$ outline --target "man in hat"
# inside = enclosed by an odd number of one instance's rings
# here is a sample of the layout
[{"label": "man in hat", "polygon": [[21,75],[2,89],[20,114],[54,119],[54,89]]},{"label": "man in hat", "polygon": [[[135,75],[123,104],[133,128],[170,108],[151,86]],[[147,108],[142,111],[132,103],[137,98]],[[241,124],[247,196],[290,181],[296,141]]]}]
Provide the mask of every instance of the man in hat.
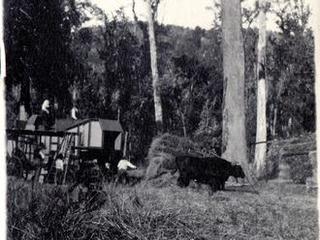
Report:
[{"label": "man in hat", "polygon": [[127,173],[128,170],[130,169],[134,169],[138,168],[129,161],[125,159],[121,159],[118,164],[117,166],[118,170],[116,181],[117,184],[119,181],[124,184],[127,184],[129,180]]},{"label": "man in hat", "polygon": [[41,113],[42,125],[44,126],[45,130],[50,130],[50,129],[54,123],[53,122],[52,116],[50,110],[50,101],[47,99],[45,99],[42,105],[41,109]]}]

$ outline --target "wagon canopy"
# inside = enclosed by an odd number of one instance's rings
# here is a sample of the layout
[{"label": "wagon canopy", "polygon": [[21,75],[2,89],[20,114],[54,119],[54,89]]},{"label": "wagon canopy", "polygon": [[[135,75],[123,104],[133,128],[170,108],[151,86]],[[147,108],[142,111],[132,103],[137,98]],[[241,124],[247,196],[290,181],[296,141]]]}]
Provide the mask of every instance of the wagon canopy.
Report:
[{"label": "wagon canopy", "polygon": [[119,121],[115,120],[105,119],[84,119],[86,120],[75,121],[75,123],[71,126],[66,129],[67,132],[71,132],[79,134],[79,138],[77,141],[77,146],[80,147],[88,148],[119,149],[121,144],[121,133],[123,133],[122,127]]}]

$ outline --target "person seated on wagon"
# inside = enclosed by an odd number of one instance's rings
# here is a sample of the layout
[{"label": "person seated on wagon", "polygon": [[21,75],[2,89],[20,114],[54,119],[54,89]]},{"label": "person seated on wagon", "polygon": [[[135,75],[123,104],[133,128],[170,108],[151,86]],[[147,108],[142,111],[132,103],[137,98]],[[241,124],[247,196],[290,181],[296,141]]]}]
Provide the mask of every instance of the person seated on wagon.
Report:
[{"label": "person seated on wagon", "polygon": [[47,99],[45,99],[43,103],[41,108],[41,112],[40,117],[41,115],[42,125],[44,126],[45,130],[50,130],[54,122],[52,118],[52,113],[50,111],[50,101]]},{"label": "person seated on wagon", "polygon": [[71,110],[71,118],[74,120],[78,120],[79,118],[79,111],[76,105],[77,104],[74,104]]}]

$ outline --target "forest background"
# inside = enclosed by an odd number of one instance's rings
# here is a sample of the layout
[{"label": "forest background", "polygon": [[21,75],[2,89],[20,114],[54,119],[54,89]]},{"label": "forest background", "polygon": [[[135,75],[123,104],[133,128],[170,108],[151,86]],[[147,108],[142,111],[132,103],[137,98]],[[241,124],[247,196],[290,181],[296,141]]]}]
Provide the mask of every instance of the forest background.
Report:
[{"label": "forest background", "polygon": [[[137,160],[143,161],[156,130],[152,90],[152,82],[147,24],[135,17],[133,22],[120,10],[112,17],[107,17],[103,11],[89,1],[76,2],[63,0],[48,2],[36,0],[13,1],[5,0],[5,41],[7,60],[6,96],[7,128],[12,127],[22,103],[25,107],[29,115],[39,113],[43,99],[49,98],[57,105],[56,118],[65,118],[69,116],[72,105],[72,95],[76,95],[81,117],[88,118],[92,117],[115,119],[119,118],[125,130],[129,132],[130,152]],[[221,17],[218,13],[214,18],[212,29],[206,30],[198,27],[193,29],[155,23],[155,30],[164,124],[164,131],[169,133],[187,137],[197,142],[207,151],[214,149],[220,155],[221,147],[223,96],[222,38]],[[311,11],[303,1],[280,0],[270,4],[267,11],[274,12],[279,30],[267,32],[266,65],[267,95],[267,122],[268,140],[291,137],[315,130],[314,61],[313,35],[308,23]],[[251,24],[257,15],[257,8],[248,9],[242,8],[244,44],[245,65],[246,127],[248,150],[255,141],[256,121],[256,62],[258,30]],[[88,12],[101,20],[104,24],[97,26],[82,27],[89,21]],[[220,4],[215,4],[215,8],[221,8]]]}]

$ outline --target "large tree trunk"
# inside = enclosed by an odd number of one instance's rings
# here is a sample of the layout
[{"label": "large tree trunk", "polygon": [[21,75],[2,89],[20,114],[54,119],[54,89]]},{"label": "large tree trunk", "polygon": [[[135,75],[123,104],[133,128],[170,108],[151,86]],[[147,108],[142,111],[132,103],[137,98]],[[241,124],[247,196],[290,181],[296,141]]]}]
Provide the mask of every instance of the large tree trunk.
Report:
[{"label": "large tree trunk", "polygon": [[265,0],[259,0],[259,6],[260,10],[259,15],[259,33],[258,48],[257,71],[257,128],[256,135],[255,156],[255,160],[256,172],[259,179],[264,176],[266,164],[266,147],[267,135],[266,112],[266,81],[265,77],[266,75],[265,70],[266,48],[266,21]]},{"label": "large tree trunk", "polygon": [[0,71],[1,79],[4,80],[6,76],[6,60],[5,47],[3,37],[1,33],[0,45],[1,53],[0,51],[1,56],[0,57]]},{"label": "large tree trunk", "polygon": [[241,7],[240,0],[222,0],[222,14],[223,48],[224,89],[223,118],[223,146],[222,150],[224,158],[233,162],[239,162],[246,166],[248,161],[247,154],[247,149],[245,123],[245,93],[244,89],[245,85],[244,76],[244,54],[243,39],[241,25]]},{"label": "large tree trunk", "polygon": [[[315,52],[314,50],[315,71],[315,85],[316,105],[316,116],[317,136],[319,139],[320,133],[320,10],[319,12],[320,6],[320,1],[316,0],[313,1],[314,4],[313,6],[314,14],[314,20],[313,24],[314,36]],[[320,141],[317,141],[317,167],[319,167],[320,151]],[[320,174],[318,174],[317,179],[318,184],[319,184],[320,178]]]},{"label": "large tree trunk", "polygon": [[162,108],[161,101],[160,88],[158,72],[157,61],[157,55],[155,38],[154,25],[154,21],[152,12],[151,7],[151,0],[148,0],[147,3],[148,27],[150,48],[151,70],[152,70],[153,90],[154,103],[155,113],[155,118],[157,129],[157,133],[160,134],[163,132],[163,123]]}]

